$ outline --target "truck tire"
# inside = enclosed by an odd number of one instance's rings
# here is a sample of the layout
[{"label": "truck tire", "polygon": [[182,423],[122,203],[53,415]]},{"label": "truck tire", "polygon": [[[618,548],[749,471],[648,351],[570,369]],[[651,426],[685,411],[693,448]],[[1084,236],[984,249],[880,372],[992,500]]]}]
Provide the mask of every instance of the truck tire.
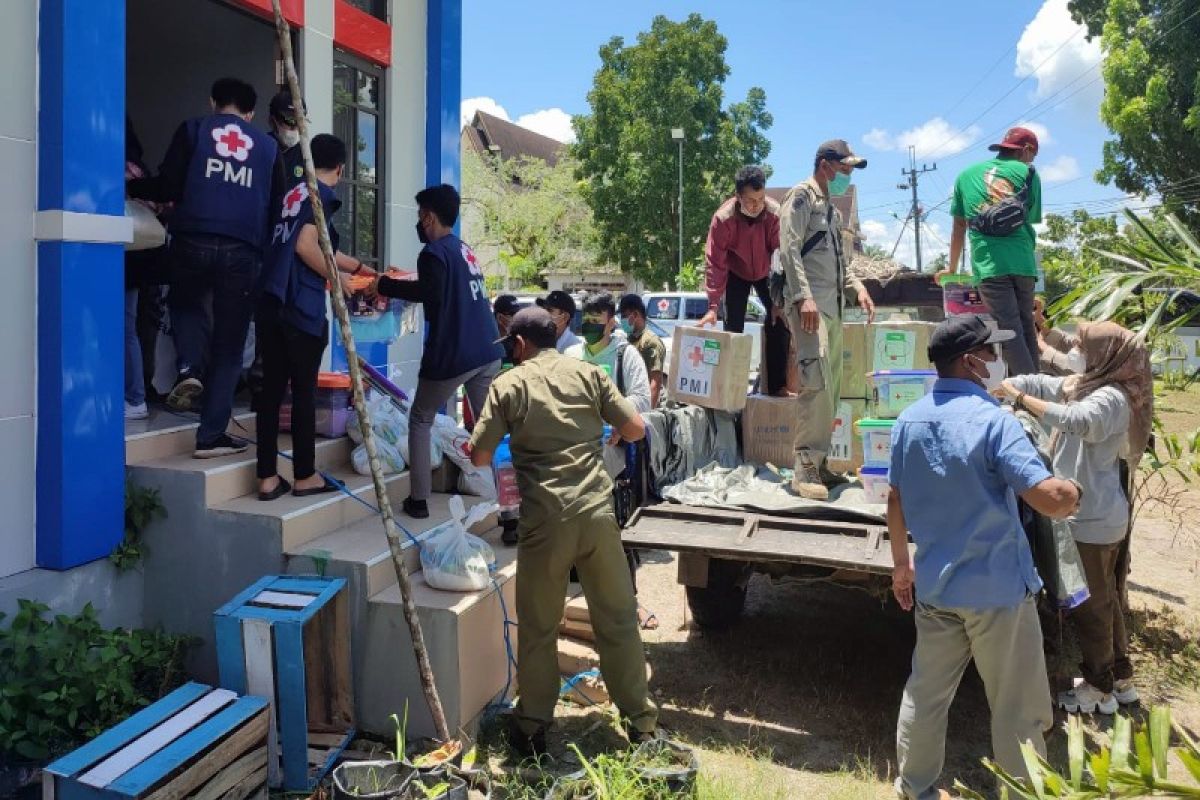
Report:
[{"label": "truck tire", "polygon": [[738,621],[745,606],[746,586],[751,569],[748,563],[712,558],[708,566],[708,585],[704,587],[686,587],[688,606],[697,625],[702,629],[713,630],[728,628]]}]

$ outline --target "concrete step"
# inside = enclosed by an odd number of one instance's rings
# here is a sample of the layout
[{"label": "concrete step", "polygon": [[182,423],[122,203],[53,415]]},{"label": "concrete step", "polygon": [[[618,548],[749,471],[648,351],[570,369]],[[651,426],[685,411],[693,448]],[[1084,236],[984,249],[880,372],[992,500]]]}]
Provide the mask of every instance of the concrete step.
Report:
[{"label": "concrete step", "polygon": [[[499,699],[509,674],[504,636],[506,611],[509,621],[516,622],[515,592],[516,548],[501,545],[499,527],[482,535],[492,545],[498,559],[494,585],[477,592],[451,592],[431,588],[420,573],[412,576],[413,597],[449,728],[471,732],[488,704]],[[406,699],[409,704],[409,736],[434,736],[431,716],[425,703],[398,586],[394,584],[369,598],[365,634],[356,638],[356,693],[359,725],[362,730],[380,733],[390,730],[389,714],[402,712]],[[515,655],[517,627],[508,631]]]},{"label": "concrete step", "polygon": [[[208,510],[214,517],[229,519],[265,528],[278,536],[279,546],[283,552],[295,551],[314,539],[377,513],[356,498],[374,506],[376,501],[371,477],[356,474],[347,464],[327,471],[334,477],[345,483],[353,498],[341,491],[300,498],[287,495],[268,502],[258,501],[256,494],[249,494],[212,505]],[[409,473],[405,471],[385,478],[389,497],[396,510],[409,492]]]},{"label": "concrete step", "polygon": [[[313,551],[324,551],[328,556],[325,574],[347,578],[352,589],[359,587],[364,598],[373,596],[397,582],[381,518],[372,515],[284,552],[288,559],[288,571],[297,574],[314,572],[314,561],[307,554]],[[429,532],[449,519],[449,494],[433,494],[429,500],[430,518],[418,521],[403,515],[398,505],[395,509],[398,524],[403,525],[419,542]],[[420,571],[419,555],[413,543],[401,532],[401,542],[410,574]],[[479,533],[491,530],[498,524],[494,515],[475,526],[471,531]],[[486,501],[479,497],[462,496],[466,509]]]},{"label": "concrete step", "polygon": [[[213,506],[244,495],[257,493],[256,460],[256,446],[251,444],[246,452],[215,459],[194,459],[190,446],[186,451],[142,462],[136,465],[141,468],[165,470],[181,473],[181,479],[195,482],[197,495],[206,506]],[[316,468],[325,471],[348,465],[353,444],[347,437],[336,439],[316,439]],[[279,474],[289,481],[294,481],[291,436],[281,433],[279,444],[281,456],[277,461]]]},{"label": "concrete step", "polygon": [[[179,414],[157,407],[151,410],[151,415],[147,420],[126,421],[125,426],[126,466],[138,465],[145,462],[180,454],[191,454],[195,446],[195,432],[198,427],[197,414]],[[232,435],[244,438],[254,436],[256,417],[251,411],[236,411],[227,431]]]}]

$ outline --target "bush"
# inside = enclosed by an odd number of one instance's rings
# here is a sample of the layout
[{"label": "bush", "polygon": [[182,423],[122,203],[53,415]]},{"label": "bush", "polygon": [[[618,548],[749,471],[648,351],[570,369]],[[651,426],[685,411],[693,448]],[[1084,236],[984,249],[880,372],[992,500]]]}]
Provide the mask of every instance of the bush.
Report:
[{"label": "bush", "polygon": [[43,618],[47,605],[22,599],[9,627],[0,628],[0,754],[31,760],[44,760],[70,750],[162,696],[183,682],[182,662],[190,639],[147,630],[103,629],[90,603],[77,616],[59,615],[50,621]]}]

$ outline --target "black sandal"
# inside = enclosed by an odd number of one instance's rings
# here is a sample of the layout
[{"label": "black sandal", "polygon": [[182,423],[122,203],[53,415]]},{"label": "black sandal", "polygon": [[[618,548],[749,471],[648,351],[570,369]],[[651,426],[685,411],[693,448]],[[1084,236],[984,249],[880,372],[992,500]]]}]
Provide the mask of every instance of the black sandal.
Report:
[{"label": "black sandal", "polygon": [[289,492],[292,487],[288,481],[279,476],[277,486],[272,490],[268,492],[258,492],[258,499],[261,501],[270,501],[278,498]]},{"label": "black sandal", "polygon": [[293,496],[298,497],[305,497],[338,491],[340,488],[338,485],[333,483],[326,478],[323,486],[306,489],[297,489],[292,491]]}]

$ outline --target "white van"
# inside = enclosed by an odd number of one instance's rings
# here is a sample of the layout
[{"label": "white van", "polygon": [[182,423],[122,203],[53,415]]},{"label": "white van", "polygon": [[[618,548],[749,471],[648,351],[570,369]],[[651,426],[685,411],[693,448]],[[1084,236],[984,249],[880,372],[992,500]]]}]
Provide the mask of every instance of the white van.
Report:
[{"label": "white van", "polygon": [[[708,310],[708,296],[702,292],[648,292],[643,295],[648,319],[662,328],[668,335],[663,339],[668,351],[668,364],[674,328],[680,326],[695,326]],[[766,320],[766,312],[757,296],[751,295],[748,300],[744,332],[753,336],[754,340],[751,350],[751,375],[757,374],[760,362],[762,325]],[[718,309],[717,328],[723,330],[724,308],[724,303]]]}]

